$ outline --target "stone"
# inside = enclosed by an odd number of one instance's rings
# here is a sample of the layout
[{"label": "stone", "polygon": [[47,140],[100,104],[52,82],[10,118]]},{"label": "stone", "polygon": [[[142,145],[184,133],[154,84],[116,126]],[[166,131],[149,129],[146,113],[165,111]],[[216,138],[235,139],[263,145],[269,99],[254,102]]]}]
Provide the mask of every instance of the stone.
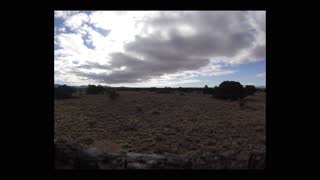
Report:
[{"label": "stone", "polygon": [[97,157],[99,154],[99,153],[95,147],[91,147],[87,149],[86,148],[85,153],[86,153],[92,156],[93,156]]},{"label": "stone", "polygon": [[55,148],[55,168],[58,169],[249,169],[261,169],[265,168],[265,153],[257,152],[251,153],[250,158],[247,157],[243,151],[245,157],[240,158],[235,158],[230,155],[233,151],[227,151],[223,154],[219,154],[216,152],[195,152],[187,156],[181,157],[169,154],[164,155],[154,154],[148,154],[132,153],[122,154],[116,153],[114,154],[97,151],[96,147],[93,147],[85,149],[75,144],[69,144],[64,141],[56,141],[54,146]]},{"label": "stone", "polygon": [[150,169],[150,168],[147,164],[137,163],[130,163],[127,165],[127,169]]}]

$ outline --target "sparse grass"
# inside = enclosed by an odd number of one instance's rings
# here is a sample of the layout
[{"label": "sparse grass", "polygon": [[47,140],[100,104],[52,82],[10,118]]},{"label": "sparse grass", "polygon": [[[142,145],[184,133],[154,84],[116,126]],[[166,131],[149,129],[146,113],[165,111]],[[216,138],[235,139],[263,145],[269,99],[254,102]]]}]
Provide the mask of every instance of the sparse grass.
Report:
[{"label": "sparse grass", "polygon": [[[54,130],[55,138],[81,143],[86,146],[106,147],[106,151],[113,149],[118,152],[119,147],[123,143],[130,144],[130,148],[126,151],[146,153],[153,152],[178,154],[182,156],[194,153],[200,150],[205,151],[213,150],[217,152],[224,152],[228,149],[235,149],[246,154],[252,151],[265,152],[265,92],[256,92],[255,95],[246,97],[246,102],[242,109],[237,102],[230,102],[223,100],[216,99],[194,93],[186,93],[183,97],[178,94],[161,94],[150,92],[119,91],[121,98],[119,101],[110,101],[108,96],[102,94],[94,95],[85,95],[76,99],[54,100],[54,113],[55,119]],[[118,145],[109,145],[108,141],[113,142]],[[141,107],[143,113],[136,107]],[[94,141],[86,140],[87,137]],[[123,146],[124,151],[127,149]],[[96,142],[100,143],[98,146]]]},{"label": "sparse grass", "polygon": [[115,99],[119,98],[120,94],[119,96],[119,92],[118,94],[115,90],[111,90],[109,93],[109,97],[111,100],[115,100]]},{"label": "sparse grass", "polygon": [[244,98],[240,98],[238,101],[240,107],[243,107],[245,105],[246,101]]}]

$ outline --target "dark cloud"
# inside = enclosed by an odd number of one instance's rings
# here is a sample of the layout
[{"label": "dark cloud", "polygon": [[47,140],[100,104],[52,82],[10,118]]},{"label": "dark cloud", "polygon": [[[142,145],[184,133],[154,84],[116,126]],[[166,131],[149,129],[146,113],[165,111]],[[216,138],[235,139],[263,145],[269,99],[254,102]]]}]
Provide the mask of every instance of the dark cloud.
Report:
[{"label": "dark cloud", "polygon": [[[146,28],[151,27],[156,31],[146,36],[140,35],[136,36],[135,40],[125,45],[125,53],[115,53],[111,54],[111,62],[110,66],[94,63],[78,66],[80,68],[85,68],[90,69],[95,68],[113,70],[110,74],[85,73],[77,71],[77,75],[83,76],[106,83],[132,83],[142,81],[165,74],[188,70],[196,70],[209,64],[209,59],[222,56],[231,58],[235,56],[242,50],[250,49],[253,45],[256,31],[252,31],[252,27],[249,22],[247,12],[217,12],[178,12],[174,14],[170,12],[161,12],[158,16],[147,19],[145,23]],[[253,58],[260,58],[265,56],[265,46],[257,46],[251,54]],[[191,33],[181,32],[182,25],[191,28]],[[264,27],[263,18],[259,17],[259,24]],[[115,69],[126,66],[126,69],[122,71]],[[162,36],[166,33],[166,37]]]},{"label": "dark cloud", "polygon": [[253,58],[258,59],[264,59],[266,56],[266,46],[264,45],[259,45],[254,48],[253,49],[251,52]]},{"label": "dark cloud", "polygon": [[89,63],[76,66],[76,68],[91,69],[108,69],[108,66],[102,65],[98,63],[94,62],[89,62]]},{"label": "dark cloud", "polygon": [[[128,46],[127,50],[137,51],[140,48],[154,48],[158,53],[165,54],[170,50],[176,52],[176,56],[195,56],[209,57],[222,56],[231,57],[236,55],[241,50],[250,47],[255,39],[254,34],[248,29],[251,29],[246,12],[236,12],[232,11],[228,12],[221,11],[217,12],[203,11],[205,12],[182,12],[173,17],[170,13],[164,12],[156,18],[150,19],[146,22],[148,26],[155,28],[158,34],[147,38],[146,39],[138,38]],[[191,35],[186,35],[178,30],[181,25],[189,26],[195,32]],[[168,40],[164,41],[161,41],[160,34],[164,29],[170,29]],[[139,51],[142,54],[148,53],[143,49]]]},{"label": "dark cloud", "polygon": [[[100,82],[109,83],[131,83],[140,82],[169,73],[173,73],[186,70],[191,70],[199,68],[208,64],[210,60],[206,59],[187,59],[184,61],[174,61],[171,63],[164,63],[160,61],[155,60],[145,61],[123,53],[115,53],[111,55],[112,59],[111,65],[103,65],[96,63],[91,63],[84,65],[77,66],[80,68],[90,69],[94,68],[108,70],[112,70],[112,74],[100,73],[87,73],[79,71],[72,72],[79,76],[84,76],[89,78],[94,79]],[[119,69],[124,66],[127,68],[124,71]],[[185,62],[181,65],[180,62]],[[193,63],[197,61],[199,63]]]}]

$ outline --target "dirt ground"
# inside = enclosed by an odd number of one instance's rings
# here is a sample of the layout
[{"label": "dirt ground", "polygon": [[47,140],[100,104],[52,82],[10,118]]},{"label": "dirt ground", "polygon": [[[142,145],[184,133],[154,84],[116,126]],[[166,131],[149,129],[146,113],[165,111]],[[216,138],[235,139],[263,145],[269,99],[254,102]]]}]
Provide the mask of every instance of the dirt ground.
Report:
[{"label": "dirt ground", "polygon": [[250,152],[266,152],[266,96],[264,92],[259,92],[252,96],[246,97],[246,102],[244,106],[240,107],[238,102],[234,102],[215,99],[209,95],[194,93],[185,93],[184,97],[177,94],[160,94],[153,92],[124,92],[119,92],[120,95],[119,99],[111,100],[107,95],[81,95],[77,98],[54,101],[54,128],[55,138],[78,143],[86,147],[95,147],[101,151],[115,153],[135,152],[140,153],[172,154],[180,156],[184,156],[201,152],[213,152],[228,156],[234,155],[239,159],[247,159]]}]

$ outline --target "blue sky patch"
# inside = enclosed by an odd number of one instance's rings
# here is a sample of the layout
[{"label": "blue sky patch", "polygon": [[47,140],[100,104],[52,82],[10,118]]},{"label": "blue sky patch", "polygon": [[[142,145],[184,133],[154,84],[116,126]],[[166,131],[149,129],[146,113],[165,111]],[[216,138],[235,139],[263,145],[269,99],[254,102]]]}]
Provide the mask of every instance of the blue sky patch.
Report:
[{"label": "blue sky patch", "polygon": [[96,27],[93,25],[89,23],[86,23],[86,25],[87,25],[97,32],[101,34],[101,35],[105,37],[109,35],[108,34],[112,31],[109,29],[107,30],[102,28]]},{"label": "blue sky patch", "polygon": [[85,46],[86,46],[91,49],[94,49],[95,48],[92,42],[89,41],[89,35],[87,32],[86,34],[82,36],[82,38],[84,42]]}]

